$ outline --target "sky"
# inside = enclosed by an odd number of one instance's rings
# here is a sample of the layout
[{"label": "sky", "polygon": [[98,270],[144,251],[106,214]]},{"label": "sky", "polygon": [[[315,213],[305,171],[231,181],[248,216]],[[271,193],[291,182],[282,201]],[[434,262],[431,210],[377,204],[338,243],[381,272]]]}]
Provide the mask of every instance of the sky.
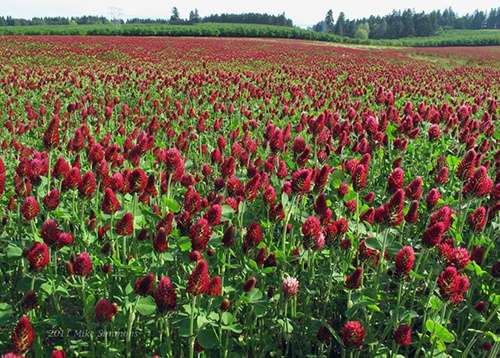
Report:
[{"label": "sky", "polygon": [[181,17],[187,17],[190,10],[197,8],[201,16],[205,16],[217,13],[233,13],[254,12],[274,14],[285,12],[286,16],[292,19],[295,24],[303,27],[312,25],[323,19],[328,9],[333,9],[335,19],[342,10],[348,18],[359,18],[371,15],[386,15],[394,9],[404,9],[409,8],[418,11],[430,11],[436,9],[444,9],[450,6],[459,14],[464,14],[478,9],[487,10],[499,6],[498,0],[457,0],[453,1],[439,0],[372,0],[356,1],[308,0],[304,1],[292,0],[254,0],[248,1],[226,0],[64,0],[0,0],[0,16],[8,16],[25,18],[51,16],[60,16],[101,15],[109,17],[127,18],[136,17],[159,18],[169,17],[173,6],[179,9]]}]

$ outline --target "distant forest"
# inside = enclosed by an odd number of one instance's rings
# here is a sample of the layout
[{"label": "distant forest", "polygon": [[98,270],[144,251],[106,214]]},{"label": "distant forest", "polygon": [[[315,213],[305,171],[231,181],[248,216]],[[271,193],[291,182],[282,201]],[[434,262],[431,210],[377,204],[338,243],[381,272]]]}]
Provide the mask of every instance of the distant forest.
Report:
[{"label": "distant forest", "polygon": [[257,24],[287,26],[292,27],[293,23],[291,19],[286,18],[284,13],[280,15],[274,15],[254,13],[232,14],[216,14],[201,18],[197,9],[190,11],[189,17],[185,19],[181,18],[178,9],[174,7],[169,18],[154,19],[146,18],[133,18],[125,20],[119,19],[111,19],[101,16],[60,17],[35,17],[31,19],[13,18],[9,16],[6,17],[0,16],[0,26],[19,26],[42,25],[72,25],[79,24],[83,25],[98,24],[171,24],[188,25],[202,22],[221,23],[236,23]]},{"label": "distant forest", "polygon": [[429,13],[421,12],[416,12],[409,9],[402,11],[394,11],[390,14],[385,16],[371,16],[367,18],[357,19],[347,19],[344,13],[340,12],[335,22],[333,12],[331,9],[326,14],[325,19],[313,26],[313,30],[319,32],[337,34],[337,35],[363,39],[393,39],[405,37],[422,36],[431,36],[437,34],[440,30],[453,29],[500,29],[500,7],[487,12],[477,10],[472,13],[460,16],[455,13],[451,7],[443,11],[437,10]]}]

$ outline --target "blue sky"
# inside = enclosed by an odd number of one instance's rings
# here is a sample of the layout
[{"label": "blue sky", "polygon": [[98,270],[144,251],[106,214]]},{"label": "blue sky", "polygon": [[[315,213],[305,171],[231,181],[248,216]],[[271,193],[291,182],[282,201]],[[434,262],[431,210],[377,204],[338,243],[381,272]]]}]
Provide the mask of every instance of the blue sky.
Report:
[{"label": "blue sky", "polygon": [[187,0],[179,1],[157,0],[15,0],[0,0],[0,15],[7,16],[30,18],[36,16],[76,16],[84,14],[110,16],[117,13],[121,18],[140,17],[169,17],[172,6],[178,7],[182,17],[186,17],[191,9],[197,8],[202,16],[217,13],[265,12],[273,14],[279,14],[284,11],[298,26],[309,26],[323,18],[328,9],[333,9],[335,18],[343,10],[350,19],[372,15],[385,15],[393,9],[402,9],[409,8],[419,11],[429,11],[435,9],[443,9],[449,6],[453,7],[460,14],[471,12],[475,9],[489,10],[490,8],[500,6],[499,0],[478,0],[472,1],[458,0],[454,1],[436,0],[412,0],[343,1],[309,0],[305,1],[289,0],[257,0],[249,1],[227,0]]}]

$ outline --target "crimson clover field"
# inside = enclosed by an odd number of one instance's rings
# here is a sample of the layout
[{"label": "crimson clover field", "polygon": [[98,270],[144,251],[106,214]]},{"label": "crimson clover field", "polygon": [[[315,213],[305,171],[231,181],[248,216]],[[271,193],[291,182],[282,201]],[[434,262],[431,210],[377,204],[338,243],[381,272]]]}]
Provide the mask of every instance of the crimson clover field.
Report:
[{"label": "crimson clover field", "polygon": [[4,357],[340,357],[495,357],[500,354],[499,323],[500,152],[499,147],[500,48],[496,47],[419,49],[351,48],[303,41],[250,39],[50,36],[44,37],[0,37],[0,353]]}]

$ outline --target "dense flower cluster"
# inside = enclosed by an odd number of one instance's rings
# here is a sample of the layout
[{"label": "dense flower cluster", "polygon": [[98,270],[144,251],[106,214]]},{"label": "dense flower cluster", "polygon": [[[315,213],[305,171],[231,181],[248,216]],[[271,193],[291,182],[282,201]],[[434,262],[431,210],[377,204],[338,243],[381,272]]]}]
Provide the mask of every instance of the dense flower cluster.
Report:
[{"label": "dense flower cluster", "polygon": [[[500,199],[500,153],[498,149],[500,70],[459,56],[461,49],[437,50],[431,62],[414,50],[344,48],[284,40],[48,36],[50,37],[0,37],[0,257],[3,289],[0,293],[0,340],[3,357],[38,356],[187,356],[347,356],[446,355],[480,356],[495,351],[494,338],[500,263],[497,258]],[[441,67],[443,52],[455,55]]]}]

